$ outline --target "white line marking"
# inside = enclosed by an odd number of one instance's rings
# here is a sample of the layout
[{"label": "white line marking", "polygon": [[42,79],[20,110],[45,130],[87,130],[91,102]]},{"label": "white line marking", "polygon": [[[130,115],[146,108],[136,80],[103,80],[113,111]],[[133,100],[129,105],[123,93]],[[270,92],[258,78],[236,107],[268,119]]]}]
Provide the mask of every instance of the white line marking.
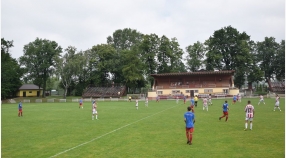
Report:
[{"label": "white line marking", "polygon": [[133,124],[148,118],[158,114],[165,111],[175,107],[178,105],[171,107],[167,109],[161,111],[146,117],[133,122],[118,128],[114,130],[104,134],[91,140],[78,145],[64,151],[60,152],[55,155],[51,156],[50,158],[59,156],[60,155],[74,149],[89,143],[101,138],[107,135],[117,131]]}]

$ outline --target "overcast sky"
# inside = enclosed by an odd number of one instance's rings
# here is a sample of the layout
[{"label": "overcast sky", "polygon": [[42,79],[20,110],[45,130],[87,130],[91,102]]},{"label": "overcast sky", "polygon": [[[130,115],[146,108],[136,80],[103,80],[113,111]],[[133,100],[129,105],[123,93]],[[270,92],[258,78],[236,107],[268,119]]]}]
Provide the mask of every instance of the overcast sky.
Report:
[{"label": "overcast sky", "polygon": [[86,50],[91,47],[98,44],[106,43],[107,37],[111,35],[118,29],[130,28],[142,33],[147,34],[155,33],[160,37],[165,34],[169,39],[176,37],[181,47],[184,51],[187,46],[193,44],[198,41],[203,42],[213,35],[214,31],[218,30],[224,27],[231,26],[241,32],[245,32],[251,36],[251,40],[258,41],[263,41],[265,37],[274,37],[279,44],[285,37],[285,0],[190,0],[49,0],[45,1],[39,0],[1,0],[1,38],[14,42],[14,46],[11,50],[12,58],[18,58],[23,55],[23,46],[34,41],[37,37],[50,40],[55,41],[64,49],[70,46],[74,46],[79,50]]}]

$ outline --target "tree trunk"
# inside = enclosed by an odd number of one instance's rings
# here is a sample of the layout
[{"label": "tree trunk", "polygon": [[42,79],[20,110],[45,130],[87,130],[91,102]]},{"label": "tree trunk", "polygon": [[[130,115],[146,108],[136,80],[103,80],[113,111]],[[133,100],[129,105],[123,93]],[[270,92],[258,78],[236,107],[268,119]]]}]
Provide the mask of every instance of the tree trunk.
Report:
[{"label": "tree trunk", "polygon": [[67,89],[65,86],[64,93],[64,97],[63,95],[64,99],[66,99]]},{"label": "tree trunk", "polygon": [[248,90],[252,90],[252,82],[249,82],[248,85]]}]

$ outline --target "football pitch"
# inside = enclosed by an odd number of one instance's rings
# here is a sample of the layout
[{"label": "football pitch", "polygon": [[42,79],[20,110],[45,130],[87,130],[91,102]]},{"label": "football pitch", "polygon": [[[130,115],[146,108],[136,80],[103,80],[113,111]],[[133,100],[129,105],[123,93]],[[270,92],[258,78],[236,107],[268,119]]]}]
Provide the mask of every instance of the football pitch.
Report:
[{"label": "football pitch", "polygon": [[[183,104],[182,99],[178,105],[175,100],[161,100],[160,102],[150,101],[147,108],[143,101],[139,102],[139,109],[136,110],[134,101],[130,102],[122,101],[108,101],[98,102],[98,120],[92,120],[91,113],[91,102],[84,102],[84,109],[78,109],[78,103],[73,102],[65,103],[23,103],[23,117],[18,117],[18,104],[2,104],[1,111],[1,156],[5,158],[10,157],[25,158],[42,157],[113,157],[187,157],[204,158],[209,157],[213,158],[230,157],[234,158],[247,157],[273,157],[277,158],[281,157],[285,157],[285,103],[284,98],[280,98],[280,107],[282,111],[277,110],[273,111],[275,99],[265,98],[266,105],[263,104],[257,105],[259,99],[255,98],[251,99],[243,98],[241,103],[231,104],[231,99],[226,99],[229,103],[229,119],[226,123],[224,117],[220,122],[218,118],[222,115],[222,105],[225,99],[212,99],[213,105],[209,107],[209,111],[203,111],[202,106],[202,100],[199,100],[199,105],[195,109],[195,115],[196,121],[193,136],[193,145],[187,145],[186,140],[184,119],[183,115],[187,111],[187,107],[190,103]],[[253,123],[253,130],[244,131],[244,121],[245,117],[244,108],[248,99],[251,101],[255,108],[255,115]]]}]

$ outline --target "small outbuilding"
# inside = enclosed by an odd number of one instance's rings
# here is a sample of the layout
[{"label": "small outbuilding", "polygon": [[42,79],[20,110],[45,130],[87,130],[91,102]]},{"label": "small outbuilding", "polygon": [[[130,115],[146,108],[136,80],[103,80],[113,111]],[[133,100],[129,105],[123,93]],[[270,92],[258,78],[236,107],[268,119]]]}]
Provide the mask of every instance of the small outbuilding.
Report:
[{"label": "small outbuilding", "polygon": [[43,89],[38,87],[37,85],[31,84],[23,84],[19,89],[19,90],[16,95],[18,96],[16,97],[39,97],[40,95],[41,94],[42,94]]}]

